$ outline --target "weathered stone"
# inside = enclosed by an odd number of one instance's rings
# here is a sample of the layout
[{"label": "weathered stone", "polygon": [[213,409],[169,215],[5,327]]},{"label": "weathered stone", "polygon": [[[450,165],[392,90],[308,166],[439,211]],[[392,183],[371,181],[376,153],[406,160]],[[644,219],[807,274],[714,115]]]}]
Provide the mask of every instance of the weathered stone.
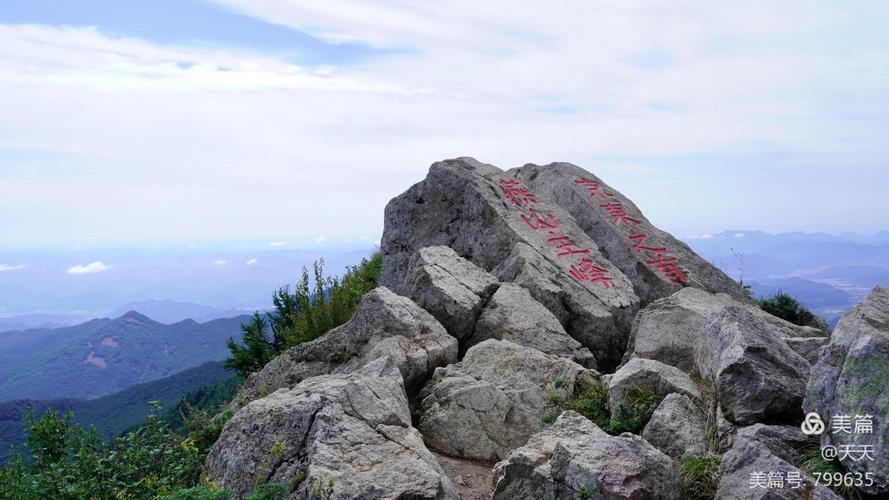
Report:
[{"label": "weathered stone", "polygon": [[873,494],[886,494],[889,490],[889,403],[889,290],[877,286],[863,302],[845,314],[833,332],[830,343],[823,351],[820,361],[815,365],[808,387],[804,406],[806,412],[818,412],[825,421],[835,415],[849,415],[854,423],[856,416],[872,416],[872,433],[826,433],[822,435],[822,445],[835,445],[873,446],[873,460],[844,461],[843,465],[853,472],[874,474],[874,485],[862,489]]},{"label": "weathered stone", "polygon": [[[723,457],[719,469],[720,481],[715,498],[730,500],[756,500],[775,499],[798,500],[840,500],[840,497],[827,488],[816,484],[813,478],[790,463],[771,452],[765,445],[755,440],[738,435],[733,446]],[[751,477],[762,480],[760,476],[752,476],[760,473],[780,475],[783,487],[768,488],[768,483],[753,482],[756,486],[751,485]],[[797,483],[789,484],[788,475],[799,478],[798,488],[793,488]],[[764,481],[769,481],[767,475]]]},{"label": "weathered stone", "polygon": [[642,434],[645,440],[669,456],[675,458],[688,454],[701,456],[707,453],[708,449],[707,426],[707,416],[688,397],[677,393],[673,393],[666,396],[652,415]]},{"label": "weathered stone", "polygon": [[725,294],[713,294],[697,288],[686,288],[671,296],[654,302],[638,313],[634,323],[628,344],[625,361],[633,357],[639,357],[657,360],[689,372],[695,371],[695,348],[702,340],[704,327],[726,307],[732,306],[744,309],[765,323],[776,336],[783,339],[823,338],[825,333],[814,328],[798,326],[773,316],[757,307],[744,304]]},{"label": "weathered stone", "polygon": [[742,425],[778,419],[798,422],[801,416],[801,407],[806,385],[811,368],[807,361],[787,346],[766,321],[744,308],[729,306],[709,323],[700,342],[696,358],[701,377],[715,379],[717,398],[728,419]]},{"label": "weathered stone", "polygon": [[432,379],[421,391],[418,428],[423,435],[428,446],[452,456],[482,460],[495,460],[504,458],[509,452],[525,443],[528,438],[543,427],[543,417],[550,409],[549,400],[551,396],[570,397],[574,392],[576,382],[583,374],[594,373],[569,360],[508,342],[491,339],[483,342],[469,349],[461,362],[436,370]]},{"label": "weathered stone", "polygon": [[291,486],[292,498],[309,498],[315,488],[333,481],[335,498],[388,498],[455,499],[459,496],[431,453],[423,445],[421,436],[411,425],[409,408],[398,367],[389,358],[379,358],[361,369],[348,374],[327,375],[306,379],[291,390],[281,389],[240,409],[226,425],[206,460],[204,473],[207,479],[243,498],[258,486],[267,483],[285,483]]},{"label": "weathered stone", "polygon": [[565,411],[553,424],[531,438],[526,445],[513,451],[507,458],[496,465],[494,471],[495,484],[492,500],[544,498],[577,499],[587,498],[606,499],[673,499],[679,497],[678,478],[671,459],[636,435],[610,436],[590,421],[572,411]]},{"label": "weathered stone", "polygon": [[589,172],[573,164],[560,162],[543,165],[529,164],[515,171],[515,176],[535,192],[552,200],[572,215],[582,229],[600,245],[600,251],[633,282],[636,292],[645,304],[670,295],[688,285],[713,292],[724,292],[743,302],[751,302],[741,286],[717,268],[696,254],[684,243],[651,224],[633,202]]},{"label": "weathered stone", "polygon": [[802,357],[808,361],[810,365],[814,366],[820,358],[820,352],[821,348],[829,344],[829,337],[792,337],[784,339],[784,342],[793,350]]},{"label": "weathered stone", "polygon": [[448,332],[462,342],[472,335],[476,320],[486,301],[497,289],[498,281],[489,273],[456,254],[451,248],[444,246],[422,247],[412,259],[408,267],[410,275],[406,295],[429,312],[446,328]]},{"label": "weathered stone", "polygon": [[807,446],[812,444],[813,437],[805,435],[798,426],[754,424],[750,426],[739,429],[736,434],[737,439],[745,438],[755,441],[769,449],[770,452],[785,461],[794,464],[798,463],[803,449]]},{"label": "weathered stone", "polygon": [[[408,288],[408,269],[411,256],[420,248],[433,245],[446,245],[485,270],[492,270],[510,257],[518,243],[527,244],[535,262],[542,264],[538,269],[546,273],[547,286],[571,296],[575,304],[552,311],[562,322],[568,332],[593,352],[602,367],[618,363],[622,349],[610,350],[612,345],[625,346],[626,331],[639,303],[630,280],[600,254],[596,243],[580,229],[569,214],[556,205],[525,190],[508,174],[493,166],[480,163],[469,157],[435,163],[425,179],[387,204],[381,250],[384,267],[379,281],[397,293],[407,294]],[[584,333],[596,342],[588,343],[574,335],[580,330],[569,326],[576,321],[583,322]],[[535,295],[536,299],[549,308],[554,305],[553,301],[543,300]],[[597,344],[605,345],[608,351],[599,355]],[[517,275],[522,271],[513,267],[512,274]],[[497,276],[504,281],[504,273]]]},{"label": "weathered stone", "polygon": [[634,390],[645,389],[653,391],[662,396],[672,393],[682,394],[696,400],[701,398],[700,391],[689,375],[676,368],[654,360],[634,358],[624,365],[608,379],[608,396],[612,417],[618,417],[620,408],[631,404]]},{"label": "weathered stone", "polygon": [[516,284],[507,283],[500,286],[478,318],[473,335],[469,342],[470,346],[488,339],[507,340],[516,344],[536,349],[544,353],[567,357],[588,368],[596,368],[596,362],[594,356],[576,340],[569,336],[555,316],[541,304],[532,298],[527,290]]},{"label": "weathered stone", "polygon": [[308,377],[330,373],[345,373],[356,370],[372,360],[386,356],[390,357],[399,367],[409,392],[414,392],[429,378],[436,367],[456,362],[458,353],[457,341],[432,316],[409,299],[396,295],[384,287],[378,287],[364,296],[349,322],[328,332],[317,339],[289,349],[266,365],[262,370],[249,376],[237,398],[246,402],[265,395],[279,388],[289,387]]}]

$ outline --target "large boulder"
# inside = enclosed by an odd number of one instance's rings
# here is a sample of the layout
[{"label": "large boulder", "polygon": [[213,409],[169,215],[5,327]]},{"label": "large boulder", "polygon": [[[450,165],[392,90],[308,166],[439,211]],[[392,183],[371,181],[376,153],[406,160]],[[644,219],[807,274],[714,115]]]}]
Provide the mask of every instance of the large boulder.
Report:
[{"label": "large boulder", "polygon": [[669,456],[675,458],[685,455],[705,455],[708,451],[708,426],[707,418],[703,411],[690,400],[687,396],[676,393],[671,393],[663,399],[645,427],[642,436],[645,440]]},{"label": "large boulder", "polygon": [[783,458],[776,454],[765,444],[755,439],[738,435],[731,449],[722,457],[719,471],[720,481],[715,498],[722,500],[763,500],[767,499],[806,500],[840,500],[840,497],[824,486],[817,484],[813,478]]},{"label": "large boulder", "polygon": [[206,460],[204,472],[207,479],[243,498],[260,485],[268,483],[284,483],[290,486],[291,498],[310,498],[316,488],[328,488],[332,481],[335,498],[390,499],[394,498],[457,499],[459,495],[411,423],[407,399],[398,367],[389,358],[379,358],[361,369],[348,374],[327,375],[306,379],[291,390],[281,389],[242,408],[226,424]]},{"label": "large boulder", "polygon": [[807,361],[786,345],[765,320],[742,307],[729,306],[708,324],[698,346],[696,360],[699,373],[703,378],[714,380],[718,402],[727,418],[737,424],[745,425],[766,421],[781,420],[798,422],[801,418],[801,407],[811,367]]},{"label": "large boulder", "polygon": [[[826,422],[833,416],[848,416],[853,426],[850,433],[843,430],[822,434],[822,445],[850,446],[857,451],[871,445],[873,460],[843,460],[842,464],[849,472],[872,473],[875,480],[873,485],[862,489],[873,494],[889,494],[889,400],[889,290],[876,286],[863,302],[845,314],[832,334],[830,344],[822,350],[822,357],[815,366],[808,386],[804,406],[806,412],[818,412]],[[872,425],[870,432],[855,432],[855,423],[869,420]]]},{"label": "large boulder", "polygon": [[523,446],[512,452],[507,458],[496,465],[494,471],[495,484],[492,499],[501,500],[544,498],[576,499],[590,498],[601,499],[679,499],[678,477],[670,458],[639,437],[631,434],[611,437],[586,418],[572,411],[565,411],[553,424],[534,436]]},{"label": "large boulder", "polygon": [[592,370],[587,370],[573,361],[509,342],[490,339],[470,348],[459,363],[436,369],[433,377],[420,393],[418,428],[423,435],[428,446],[451,456],[481,460],[496,460],[504,458],[509,452],[525,443],[528,438],[543,427],[543,417],[550,409],[549,400],[553,397],[570,397],[578,384],[598,374]]},{"label": "large boulder", "polygon": [[268,394],[278,388],[289,387],[308,377],[330,373],[346,373],[358,369],[374,359],[389,356],[399,368],[409,392],[413,393],[431,376],[434,368],[456,362],[458,354],[457,340],[446,332],[438,321],[408,298],[396,295],[384,287],[378,287],[364,296],[349,321],[314,340],[291,348],[270,362],[260,371],[249,376],[237,398],[246,402]]},{"label": "large boulder", "polygon": [[663,397],[673,393],[681,394],[696,400],[701,400],[701,393],[693,379],[686,373],[676,368],[654,360],[638,358],[633,358],[616,372],[608,377],[608,399],[612,417],[619,417],[620,408],[629,406],[635,397],[635,392],[639,390],[649,390]]},{"label": "large boulder", "polygon": [[551,199],[572,215],[582,229],[599,244],[603,254],[633,282],[636,292],[645,304],[670,295],[686,286],[691,286],[714,292],[725,292],[742,302],[750,301],[741,286],[717,268],[696,254],[684,243],[651,224],[632,201],[591,173],[573,164],[560,162],[546,165],[529,164],[515,171],[516,177],[536,193]]},{"label": "large boulder", "polygon": [[498,281],[489,273],[461,257],[449,247],[444,246],[422,247],[411,260],[408,268],[409,276],[406,295],[431,314],[446,328],[448,332],[462,342],[472,335],[476,320],[486,302],[498,287]]},{"label": "large boulder", "polygon": [[533,299],[527,290],[516,284],[506,283],[499,287],[478,318],[473,335],[469,342],[470,346],[488,339],[507,340],[516,344],[536,349],[544,353],[567,357],[588,368],[596,368],[596,361],[591,352],[568,334],[554,315],[540,303]]},{"label": "large boulder", "polygon": [[[574,297],[568,307],[559,304],[559,310],[551,310],[561,321],[570,335],[583,334],[584,338],[575,337],[593,352],[602,366],[618,364],[629,326],[640,302],[630,280],[601,254],[596,244],[563,209],[530,191],[519,183],[510,173],[468,157],[434,163],[425,179],[389,202],[386,208],[381,251],[384,267],[379,281],[401,295],[409,293],[410,261],[416,251],[426,246],[445,245],[489,272],[508,259],[518,244],[524,244],[545,274],[546,286]],[[509,269],[512,275],[521,274],[521,263]],[[537,298],[548,308],[556,304]],[[609,349],[600,356],[599,345]],[[504,274],[498,274],[499,280],[504,281]]]},{"label": "large boulder", "polygon": [[813,437],[805,435],[799,426],[755,424],[737,430],[735,439],[750,439],[768,448],[770,452],[787,462],[795,464],[801,461],[803,450],[813,445]]},{"label": "large boulder", "polygon": [[[629,339],[625,360],[635,357],[654,359],[689,372],[696,371],[695,351],[702,338],[705,327],[728,306],[742,308],[766,324],[773,333],[790,345],[811,356],[813,342],[824,342],[824,331],[809,327],[798,326],[771,315],[757,307],[736,300],[727,294],[719,293],[710,293],[704,290],[688,287],[670,296],[654,302],[637,314]],[[804,339],[814,339],[807,343]]]}]

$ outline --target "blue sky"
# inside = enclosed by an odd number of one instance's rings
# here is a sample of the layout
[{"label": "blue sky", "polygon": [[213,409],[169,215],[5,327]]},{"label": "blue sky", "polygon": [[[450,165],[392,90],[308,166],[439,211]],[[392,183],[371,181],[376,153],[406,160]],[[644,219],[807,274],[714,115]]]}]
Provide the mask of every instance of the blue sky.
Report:
[{"label": "blue sky", "polygon": [[873,232],[884,229],[889,208],[889,36],[883,23],[889,13],[886,2],[558,2],[546,6],[493,0],[489,2],[238,0],[0,0],[0,248],[241,240],[297,243],[372,240],[380,235],[385,202],[422,178],[434,160],[465,155],[506,168],[530,162],[570,161],[591,170],[635,200],[653,222],[683,238],[733,227],[778,231]]}]

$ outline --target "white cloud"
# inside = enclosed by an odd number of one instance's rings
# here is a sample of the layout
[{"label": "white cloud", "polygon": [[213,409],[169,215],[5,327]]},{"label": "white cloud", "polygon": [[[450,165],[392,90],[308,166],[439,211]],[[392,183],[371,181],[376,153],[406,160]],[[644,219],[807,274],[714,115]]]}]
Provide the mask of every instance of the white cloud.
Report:
[{"label": "white cloud", "polygon": [[245,262],[246,265],[251,266],[258,264],[258,259],[256,258],[251,258]]},{"label": "white cloud", "polygon": [[219,259],[213,262],[213,264],[217,266],[221,266],[226,264],[227,262],[227,261],[223,259]]},{"label": "white cloud", "polygon": [[289,242],[285,241],[276,241],[268,243],[269,246],[276,247],[280,247],[285,246],[289,244]]},{"label": "white cloud", "polygon": [[91,263],[84,265],[79,264],[72,267],[67,270],[67,273],[72,274],[89,274],[101,272],[106,271],[114,266],[104,264],[102,261],[96,261]]},{"label": "white cloud", "polygon": [[0,272],[19,270],[23,269],[27,266],[23,264],[14,265],[2,264],[0,264]]},{"label": "white cloud", "polygon": [[743,233],[737,233],[733,235],[735,236],[733,237],[738,238],[744,238],[746,235]]},{"label": "white cloud", "polygon": [[[27,227],[41,227],[44,238],[82,238],[85,219],[98,229],[88,239],[110,234],[146,239],[232,239],[304,229],[293,241],[310,240],[321,231],[333,238],[381,232],[384,203],[424,176],[430,162],[467,154],[503,167],[565,159],[592,168],[616,187],[637,189],[632,198],[648,212],[669,211],[665,224],[693,217],[705,232],[724,217],[719,211],[696,211],[700,193],[732,192],[742,199],[760,195],[749,181],[727,186],[720,176],[661,161],[663,157],[691,158],[774,150],[790,169],[813,163],[865,166],[889,156],[886,106],[885,70],[889,65],[880,16],[805,1],[695,2],[563,2],[546,7],[503,0],[455,3],[423,2],[215,0],[229,8],[335,42],[349,41],[394,49],[353,65],[300,66],[277,54],[206,45],[166,44],[108,35],[94,28],[0,24],[0,149],[35,151],[44,157],[35,165],[15,165],[0,187],[0,196],[10,206],[33,206],[26,217],[0,212],[0,220],[13,219],[10,234],[28,234]],[[846,210],[826,206],[797,213],[812,219],[851,220]],[[747,170],[752,179],[777,171],[780,166],[763,163]],[[774,183],[776,201],[792,195],[790,183]],[[707,168],[724,172],[739,166],[717,160]],[[880,204],[867,211],[876,215],[888,200],[855,192]],[[879,27],[869,37],[856,38],[867,25]],[[878,182],[856,181],[869,190],[878,190]],[[739,201],[738,216],[750,213]],[[619,158],[606,165],[599,158]]]}]

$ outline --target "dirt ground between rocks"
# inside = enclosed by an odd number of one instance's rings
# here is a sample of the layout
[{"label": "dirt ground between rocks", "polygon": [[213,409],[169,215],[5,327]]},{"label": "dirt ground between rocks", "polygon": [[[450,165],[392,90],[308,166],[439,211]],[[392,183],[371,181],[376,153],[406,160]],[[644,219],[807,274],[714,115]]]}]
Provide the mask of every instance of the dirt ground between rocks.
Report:
[{"label": "dirt ground between rocks", "polygon": [[495,463],[484,462],[455,458],[433,451],[433,453],[446,474],[455,486],[464,500],[486,500],[490,498],[492,487],[492,470]]}]

